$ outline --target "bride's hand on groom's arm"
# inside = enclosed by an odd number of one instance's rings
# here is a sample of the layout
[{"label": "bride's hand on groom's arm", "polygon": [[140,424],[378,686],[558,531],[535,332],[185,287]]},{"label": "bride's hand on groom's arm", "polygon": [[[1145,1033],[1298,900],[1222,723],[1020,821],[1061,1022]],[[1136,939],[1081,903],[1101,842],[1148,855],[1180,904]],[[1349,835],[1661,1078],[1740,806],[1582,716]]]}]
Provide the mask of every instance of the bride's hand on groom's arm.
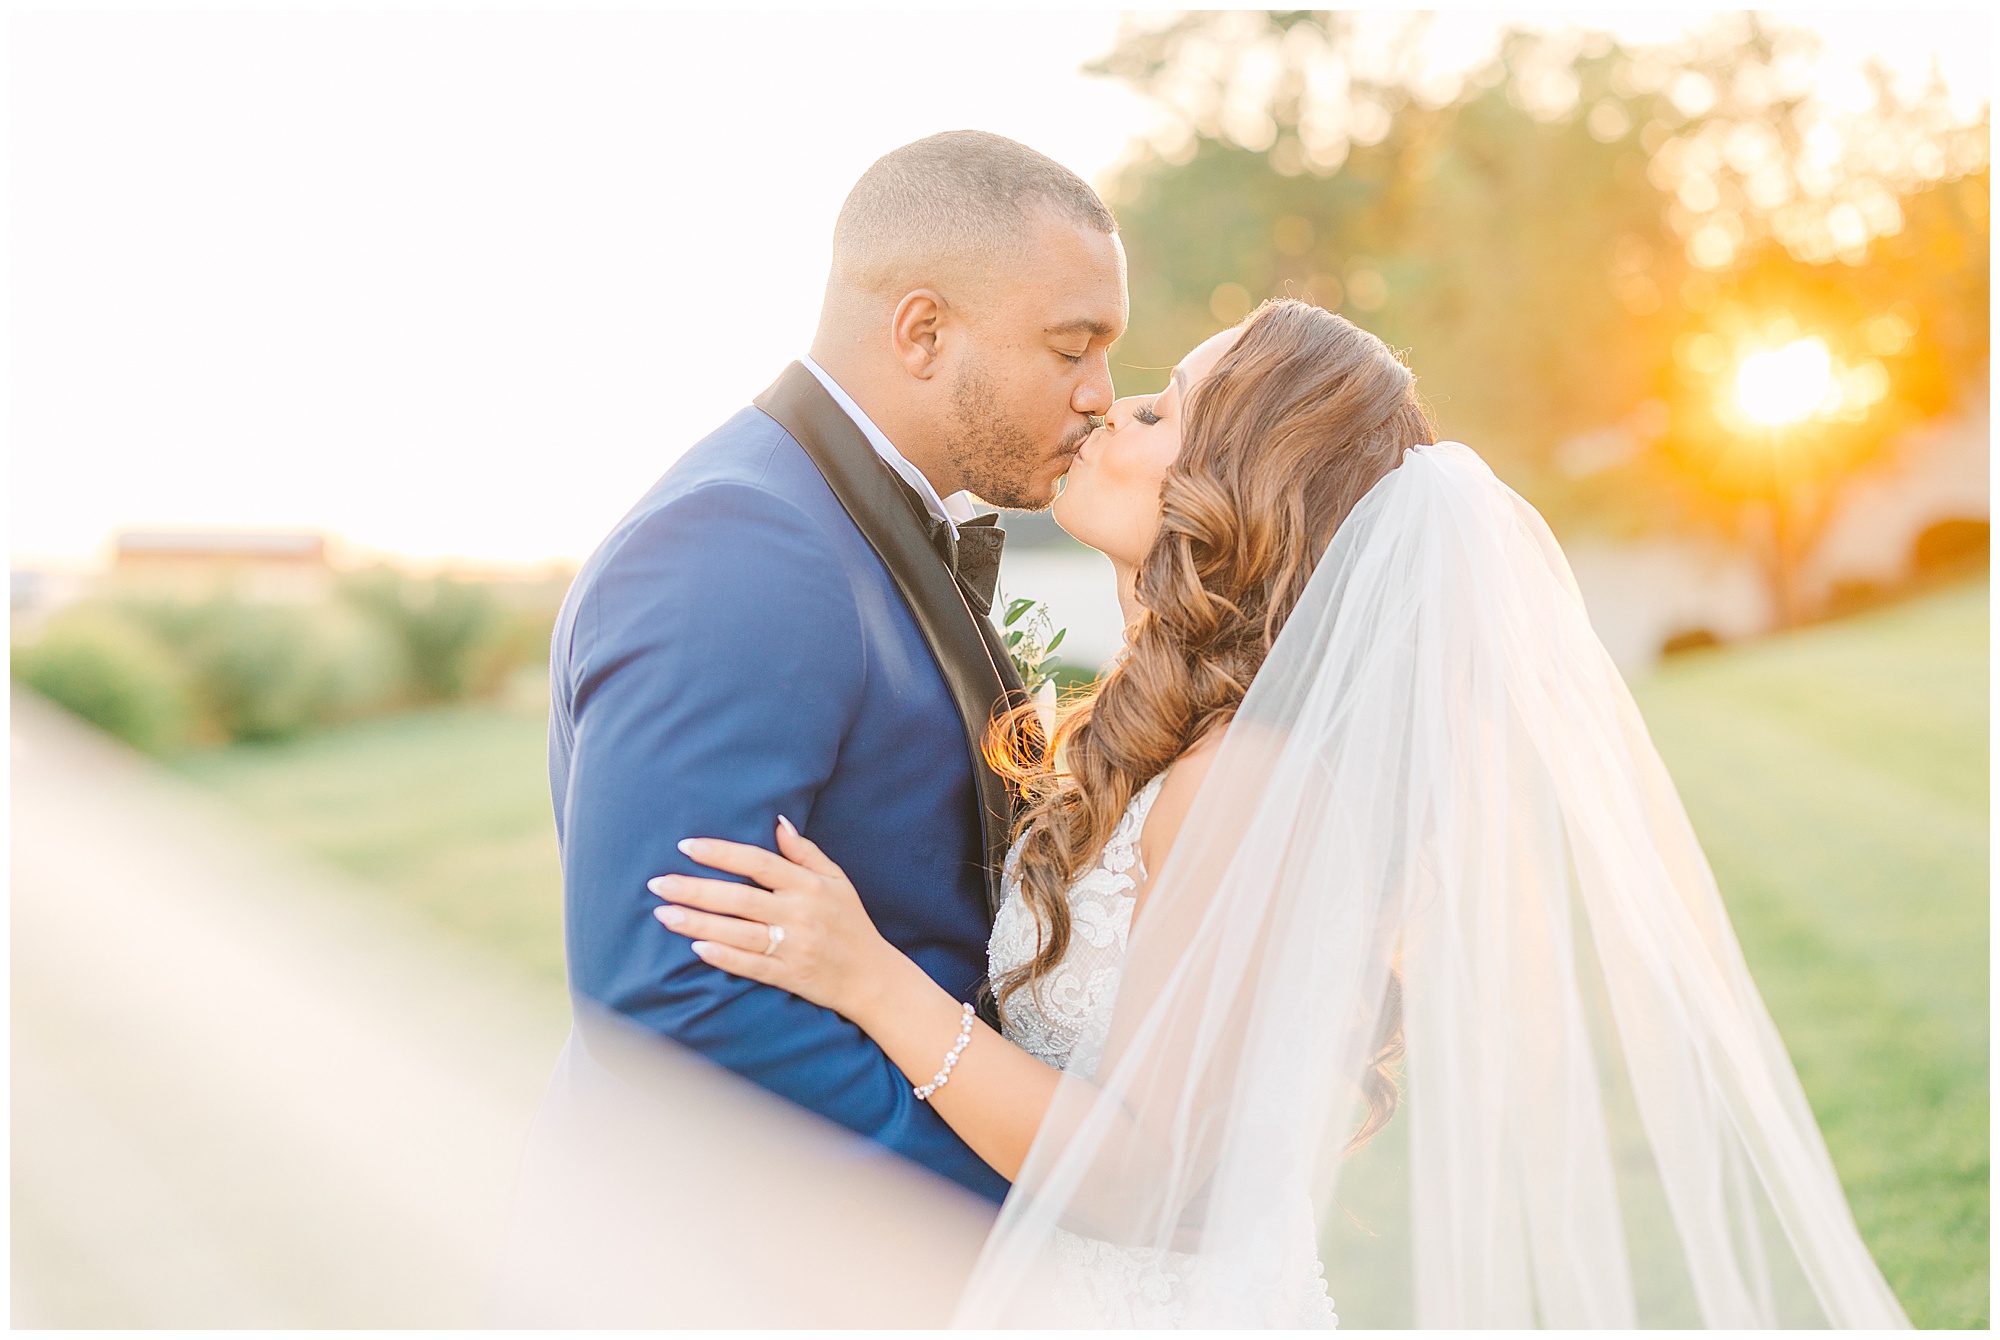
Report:
[{"label": "bride's hand on groom's arm", "polygon": [[649,881],[648,888],[665,902],[654,914],[669,930],[692,939],[694,951],[705,963],[735,975],[781,988],[866,1026],[867,1003],[898,977],[907,958],[880,935],[843,870],[781,817],[776,831],[778,853],[755,846],[714,839],[688,839],[679,844],[684,854],[701,865],[747,878],[752,884],[668,874]]},{"label": "bride's hand on groom's arm", "polygon": [[[692,939],[702,961],[729,973],[786,990],[844,1016],[868,1034],[915,1087],[933,1080],[966,1020],[960,1002],[878,933],[846,875],[815,846],[781,820],[776,854],[751,845],[697,838],[681,844],[684,854],[701,865],[754,880],[754,885],[688,876],[661,876],[648,885],[665,903],[654,914],[671,930]],[[930,1104],[981,1158],[1008,1179],[1017,1174],[1061,1075],[977,1021],[972,1021],[970,1043],[960,1051],[948,1084],[931,1091]]]}]

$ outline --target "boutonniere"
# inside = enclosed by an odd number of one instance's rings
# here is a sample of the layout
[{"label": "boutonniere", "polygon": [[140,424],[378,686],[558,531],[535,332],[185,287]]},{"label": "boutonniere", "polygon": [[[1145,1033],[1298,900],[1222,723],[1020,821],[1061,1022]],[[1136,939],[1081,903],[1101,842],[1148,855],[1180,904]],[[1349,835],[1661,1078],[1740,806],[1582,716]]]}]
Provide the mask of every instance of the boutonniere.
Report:
[{"label": "boutonniere", "polygon": [[1051,726],[1056,697],[1054,675],[1058,663],[1055,653],[1068,631],[1055,627],[1046,605],[1031,599],[1005,599],[1005,603],[1001,623],[1004,644],[1027,693],[1042,710],[1045,730]]}]

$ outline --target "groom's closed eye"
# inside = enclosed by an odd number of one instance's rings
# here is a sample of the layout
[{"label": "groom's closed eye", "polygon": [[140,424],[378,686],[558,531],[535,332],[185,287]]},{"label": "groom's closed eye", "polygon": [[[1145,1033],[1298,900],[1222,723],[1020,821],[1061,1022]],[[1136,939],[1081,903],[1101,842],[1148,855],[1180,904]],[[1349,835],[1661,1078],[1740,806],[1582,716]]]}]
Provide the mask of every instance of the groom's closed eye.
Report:
[{"label": "groom's closed eye", "polygon": [[[1051,349],[1072,366],[1081,364],[1090,354],[1094,346],[1101,342],[1107,345],[1120,332],[1103,322],[1090,318],[1076,318],[1044,327],[1044,336],[1054,341],[1064,341],[1077,350],[1074,354],[1060,344],[1051,343]],[[1080,348],[1073,343],[1080,338],[1086,342]]]}]

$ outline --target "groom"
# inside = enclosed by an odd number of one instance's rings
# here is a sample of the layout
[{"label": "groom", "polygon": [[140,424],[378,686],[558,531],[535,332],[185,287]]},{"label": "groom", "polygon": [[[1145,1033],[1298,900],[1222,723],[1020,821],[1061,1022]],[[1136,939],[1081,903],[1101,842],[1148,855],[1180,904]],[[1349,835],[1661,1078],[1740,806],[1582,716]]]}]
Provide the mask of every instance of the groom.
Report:
[{"label": "groom", "polygon": [[966,130],[933,136],[885,155],[854,185],[835,226],[833,265],[809,358],[788,366],[765,393],[684,454],[587,561],[568,594],[552,639],[550,773],[564,875],[570,989],[996,1201],[1007,1186],[956,1137],[870,1039],[835,1013],[707,966],[653,920],[647,880],[665,873],[713,875],[679,855],[677,840],[696,835],[770,846],[781,813],[852,877],[881,933],[966,1001],[981,981],[1010,819],[1009,794],[980,753],[989,718],[1021,686],[989,617],[1003,534],[967,495],[1012,508],[1045,508],[1090,426],[1112,401],[1107,349],[1126,324],[1124,258],[1111,214],[1086,183],[1046,157],[1000,136]]}]

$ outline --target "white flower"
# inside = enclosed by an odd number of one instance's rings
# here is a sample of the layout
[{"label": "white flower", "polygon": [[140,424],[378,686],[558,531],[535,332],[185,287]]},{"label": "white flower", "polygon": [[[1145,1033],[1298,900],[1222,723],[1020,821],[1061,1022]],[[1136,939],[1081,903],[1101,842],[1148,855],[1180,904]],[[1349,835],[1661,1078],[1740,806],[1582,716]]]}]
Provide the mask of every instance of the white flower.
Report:
[{"label": "white flower", "polygon": [[1032,701],[1036,709],[1044,737],[1053,734],[1057,703],[1057,688],[1053,679],[1043,681],[1034,692]]}]

